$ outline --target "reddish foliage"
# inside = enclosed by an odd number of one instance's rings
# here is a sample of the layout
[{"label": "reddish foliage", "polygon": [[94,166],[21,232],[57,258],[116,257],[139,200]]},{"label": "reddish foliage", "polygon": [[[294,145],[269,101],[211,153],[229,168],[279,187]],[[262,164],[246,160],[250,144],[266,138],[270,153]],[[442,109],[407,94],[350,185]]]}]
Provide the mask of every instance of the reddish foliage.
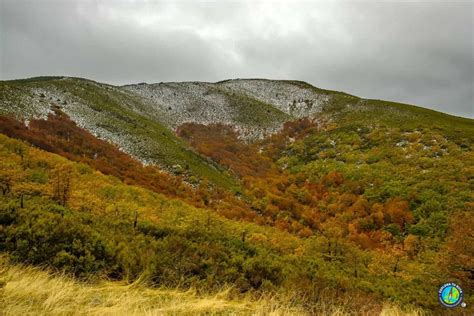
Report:
[{"label": "reddish foliage", "polygon": [[285,123],[281,131],[259,142],[248,144],[242,142],[232,127],[220,124],[204,125],[189,123],[182,125],[178,131],[179,135],[189,142],[200,153],[209,157],[242,178],[246,190],[245,195],[250,201],[252,209],[264,218],[265,222],[303,237],[307,237],[316,231],[322,232],[328,228],[349,233],[349,239],[364,248],[382,247],[390,237],[383,230],[385,225],[392,223],[398,224],[402,229],[413,220],[412,215],[407,202],[400,199],[394,199],[382,204],[370,204],[363,196],[364,191],[362,185],[356,181],[346,181],[342,172],[332,171],[321,177],[319,183],[310,183],[303,173],[292,174],[277,167],[275,162],[282,154],[290,141],[303,138],[307,135],[318,131],[319,126],[307,118]]},{"label": "reddish foliage", "polygon": [[120,178],[126,183],[142,185],[157,192],[175,195],[184,188],[178,188],[179,182],[176,178],[163,173],[155,166],[144,166],[138,161],[119,150],[116,146],[95,137],[87,131],[80,128],[62,112],[58,111],[54,114],[50,114],[47,120],[32,120],[28,126],[9,117],[0,117],[0,132],[10,137],[24,140],[41,149],[63,156],[71,160],[85,163],[105,174],[111,175]]},{"label": "reddish foliage", "polygon": [[259,154],[257,148],[248,145],[242,142],[238,139],[238,135],[230,126],[221,124],[202,125],[193,123],[185,123],[179,127],[177,133],[201,153],[211,158],[223,166],[227,167],[237,175],[241,177],[252,175],[255,176],[263,176],[268,172],[271,167],[271,161]]},{"label": "reddish foliage", "polygon": [[73,161],[85,163],[105,174],[114,176],[129,184],[138,185],[159,193],[165,194],[172,197],[178,197],[198,207],[207,207],[217,210],[223,209],[221,204],[232,205],[232,210],[221,211],[225,215],[232,216],[237,213],[239,219],[251,220],[255,218],[255,213],[242,201],[229,192],[218,189],[211,189],[205,181],[196,189],[184,183],[181,178],[163,172],[156,166],[146,166],[118,149],[115,145],[99,139],[87,131],[79,127],[62,112],[58,111],[49,115],[47,120],[32,120],[28,126],[10,117],[0,116],[0,132],[8,136],[26,141],[39,148],[65,157]]}]

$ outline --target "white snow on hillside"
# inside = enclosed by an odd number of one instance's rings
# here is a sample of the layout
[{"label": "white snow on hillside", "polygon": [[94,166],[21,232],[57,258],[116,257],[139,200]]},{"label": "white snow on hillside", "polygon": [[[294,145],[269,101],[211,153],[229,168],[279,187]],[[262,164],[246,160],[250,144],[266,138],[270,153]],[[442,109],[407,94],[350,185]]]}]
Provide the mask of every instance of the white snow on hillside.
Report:
[{"label": "white snow on hillside", "polygon": [[[143,98],[151,106],[150,111],[156,111],[165,116],[161,118],[165,120],[167,124],[174,128],[186,122],[193,122],[202,124],[219,123],[230,124],[235,123],[232,118],[233,116],[233,110],[225,96],[215,91],[211,83],[195,82],[184,82],[182,83],[161,83],[148,85],[144,84],[123,86],[123,88],[136,94]],[[147,114],[153,115],[152,112]]]},{"label": "white snow on hillside", "polygon": [[292,116],[299,118],[308,116],[319,111],[322,105],[329,100],[329,96],[324,94],[318,93],[311,89],[302,87],[299,85],[284,81],[276,81],[260,79],[237,79],[233,80],[229,80],[218,83],[218,85],[234,92],[243,93],[260,101],[274,106],[280,110]]},{"label": "white snow on hillside", "polygon": [[244,139],[261,138],[268,134],[273,133],[281,129],[283,123],[281,119],[269,120],[264,125],[241,121],[237,108],[229,103],[229,95],[242,95],[264,103],[280,111],[289,115],[288,119],[311,116],[320,111],[322,105],[329,100],[329,96],[317,92],[310,88],[284,81],[259,80],[255,79],[237,79],[217,83],[195,82],[144,84],[127,85],[122,88],[139,96],[150,107],[145,114],[152,116],[174,129],[185,123],[190,122],[207,125],[213,123],[232,124]]},{"label": "white snow on hillside", "polygon": [[[51,84],[45,87],[22,87],[21,90],[3,87],[2,95],[0,99],[0,113],[11,114],[22,120],[29,121],[32,119],[46,119],[50,113],[53,113],[54,107],[58,108],[69,116],[78,126],[87,130],[99,138],[118,145],[119,149],[145,162],[146,162],[148,144],[143,144],[144,140],[134,135],[115,129],[111,129],[105,122],[109,121],[109,114],[106,112],[99,112],[94,110],[93,106],[81,98],[77,97],[66,91],[59,89]],[[102,84],[89,82],[90,85],[96,85],[108,91],[121,91],[120,89]],[[65,78],[62,80],[69,80],[74,81],[74,79]],[[122,106],[127,107],[127,104],[123,103]]]}]

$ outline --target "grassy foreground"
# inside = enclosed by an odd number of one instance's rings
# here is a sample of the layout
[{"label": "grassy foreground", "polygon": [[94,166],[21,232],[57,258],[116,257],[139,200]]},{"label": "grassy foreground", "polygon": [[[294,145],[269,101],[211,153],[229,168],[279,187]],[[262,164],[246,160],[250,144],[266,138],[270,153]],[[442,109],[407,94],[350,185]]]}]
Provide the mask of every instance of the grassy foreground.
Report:
[{"label": "grassy foreground", "polygon": [[[1,315],[132,315],[285,315],[307,315],[303,309],[293,304],[291,298],[285,298],[272,296],[262,297],[258,299],[247,297],[237,299],[232,297],[232,291],[228,288],[214,295],[200,295],[194,290],[182,291],[173,289],[157,288],[151,288],[139,281],[129,284],[122,282],[103,281],[94,283],[79,282],[63,274],[53,273],[33,267],[27,266],[13,265],[4,257],[0,257],[0,297]],[[392,305],[385,305],[381,311],[368,312],[369,315],[421,315],[424,313],[414,310],[407,313]],[[322,304],[319,315],[347,315],[343,307]]]}]

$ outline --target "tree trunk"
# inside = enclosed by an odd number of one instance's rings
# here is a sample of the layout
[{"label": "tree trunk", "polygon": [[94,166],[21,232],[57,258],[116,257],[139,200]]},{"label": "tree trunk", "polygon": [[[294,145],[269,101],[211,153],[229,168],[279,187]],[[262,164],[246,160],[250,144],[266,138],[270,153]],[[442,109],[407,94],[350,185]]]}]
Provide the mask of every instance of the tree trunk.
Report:
[{"label": "tree trunk", "polygon": [[400,256],[399,258],[398,256],[393,269],[393,274],[395,274],[398,270],[398,265],[400,260]]},{"label": "tree trunk", "polygon": [[138,213],[139,212],[135,211],[134,218],[133,228],[136,229],[137,225],[138,217]]}]

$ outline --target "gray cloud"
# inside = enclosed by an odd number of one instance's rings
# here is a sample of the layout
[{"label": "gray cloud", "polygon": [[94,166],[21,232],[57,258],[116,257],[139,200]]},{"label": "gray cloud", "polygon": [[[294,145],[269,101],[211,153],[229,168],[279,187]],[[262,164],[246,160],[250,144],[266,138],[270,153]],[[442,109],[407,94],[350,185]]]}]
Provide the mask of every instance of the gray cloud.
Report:
[{"label": "gray cloud", "polygon": [[182,81],[198,80],[214,81],[232,78],[254,77],[276,79],[298,79],[307,81],[319,87],[344,91],[364,97],[385,99],[415,104],[461,116],[474,117],[473,1],[430,2],[426,1],[372,2],[350,1],[318,1],[314,2],[294,1],[169,1],[15,0],[0,0],[0,79],[9,79],[54,74],[85,77],[114,84],[139,82]]}]

